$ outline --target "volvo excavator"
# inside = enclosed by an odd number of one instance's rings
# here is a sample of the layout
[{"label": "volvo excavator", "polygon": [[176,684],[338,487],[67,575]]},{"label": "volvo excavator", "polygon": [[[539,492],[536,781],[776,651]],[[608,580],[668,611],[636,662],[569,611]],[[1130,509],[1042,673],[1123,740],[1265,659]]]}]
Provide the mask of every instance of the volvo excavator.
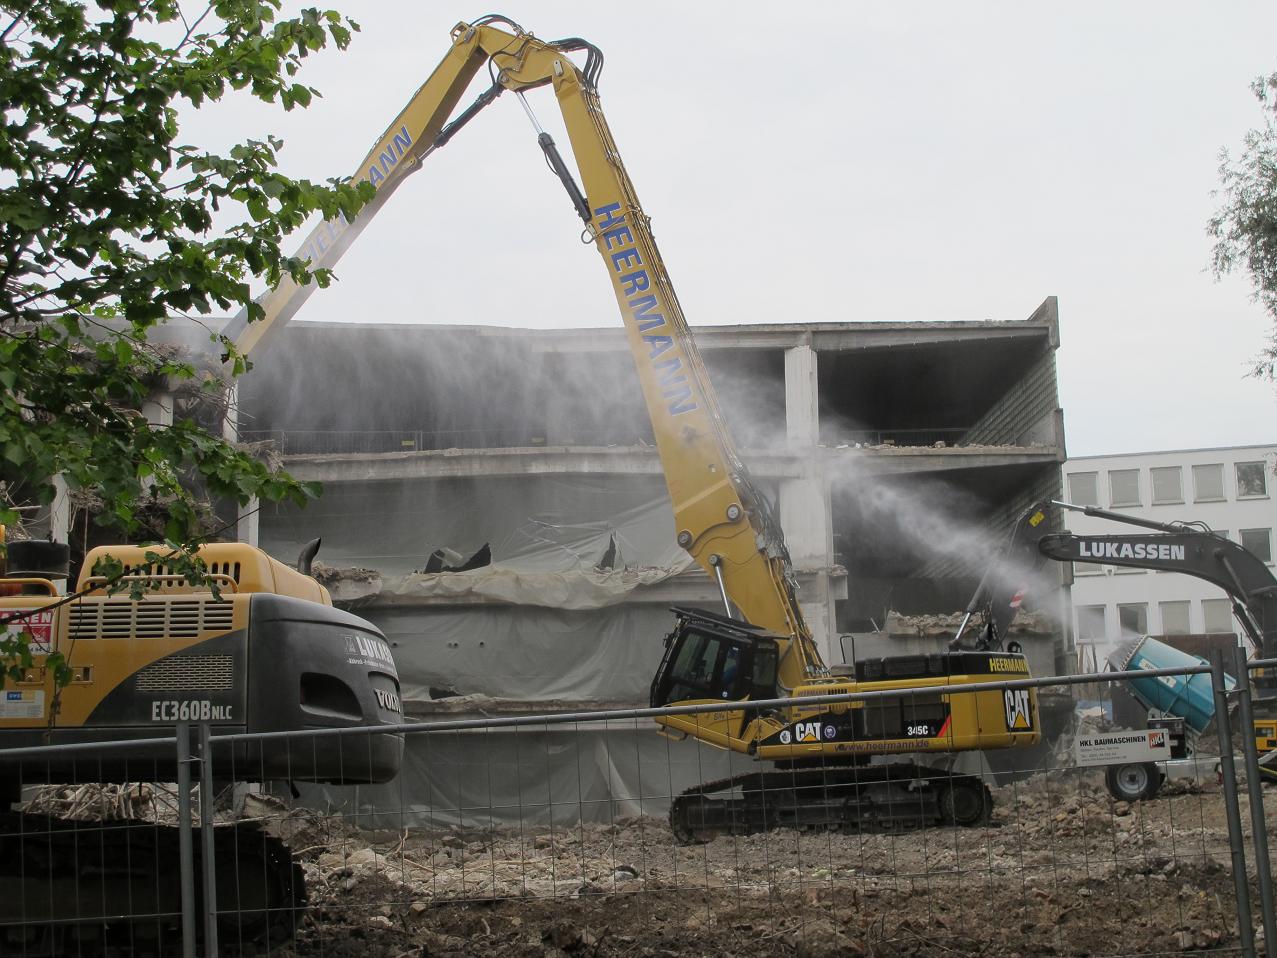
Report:
[{"label": "volvo excavator", "polygon": [[[509,19],[493,15],[455,25],[447,55],[373,147],[354,176],[375,186],[375,196],[355,219],[321,223],[301,246],[312,267],[331,267],[406,176],[503,94],[512,93],[526,109],[546,162],[563,186],[580,221],[582,241],[600,253],[621,311],[671,498],[679,543],[721,589],[724,613],[679,608],[651,692],[651,705],[714,703],[723,707],[708,714],[667,716],[658,720],[666,733],[741,753],[778,768],[702,785],[675,799],[670,816],[675,834],[688,841],[785,825],[850,828],[942,823],[974,825],[988,820],[991,796],[982,781],[918,761],[876,761],[880,756],[935,755],[1036,744],[1040,736],[1035,690],[961,692],[973,683],[1030,677],[1025,655],[998,647],[865,660],[835,671],[822,661],[797,599],[795,577],[775,511],[738,455],[644,213],[602,111],[597,87],[604,56],[580,37],[544,42]],[[241,352],[248,352],[292,316],[312,290],[286,280],[261,301],[261,317],[251,323],[243,312],[224,332]],[[552,91],[565,124],[580,182],[536,116],[525,94],[538,87]],[[828,707],[803,705],[805,697],[897,689],[906,694]],[[468,105],[454,114],[472,80],[486,68],[490,84]],[[767,699],[785,699],[781,708],[748,712],[732,706]]]},{"label": "volvo excavator", "polygon": [[[1057,502],[1053,505],[1094,517],[1153,530],[1149,533],[1105,535],[1071,533],[1044,535],[1037,546],[1042,556],[1058,561],[1094,563],[1190,575],[1218,585],[1229,597],[1236,622],[1240,624],[1255,657],[1266,659],[1277,658],[1277,579],[1264,561],[1237,543],[1201,523],[1166,523],[1102,509]],[[1271,668],[1255,673],[1254,730],[1257,749],[1263,758],[1259,768],[1267,781],[1277,782],[1277,676]]]},{"label": "volvo excavator", "polygon": [[[213,735],[375,726],[385,731],[333,740],[273,740],[213,748],[212,776],[222,783],[278,780],[342,784],[383,783],[397,775],[403,756],[398,678],[389,644],[375,625],[333,607],[327,590],[306,573],[319,541],[304,550],[298,571],[243,543],[209,543],[197,550],[211,581],[194,585],[151,547],[103,545],[88,552],[73,592],[64,595],[67,546],[29,540],[9,542],[0,569],[0,640],[24,635],[31,655],[0,689],[0,800],[17,803],[25,786],[44,784],[172,782],[178,779],[173,735],[179,723],[209,724]],[[178,829],[118,820],[89,828],[85,823],[10,811],[0,812],[0,954],[44,955],[166,952],[174,942],[181,912]],[[306,898],[302,872],[282,842],[250,824],[216,828],[221,934],[230,942],[289,939]],[[109,743],[137,743],[109,750],[9,751],[37,747]],[[122,573],[108,578],[94,573],[107,555],[122,564]],[[52,653],[60,653],[69,673],[67,683],[56,682]]]},{"label": "volvo excavator", "polygon": [[[1149,533],[1110,535],[1068,533],[1043,535],[1037,544],[1042,556],[1058,561],[1095,563],[1167,572],[1178,572],[1214,583],[1229,596],[1234,614],[1259,658],[1277,658],[1277,579],[1263,561],[1237,543],[1199,523],[1166,523],[1092,507],[1084,507],[1055,501],[1057,507],[1094,517],[1153,530]],[[1268,690],[1275,684],[1272,678],[1261,676],[1257,685]]]},{"label": "volvo excavator", "polygon": [[[1018,519],[1008,552],[1017,556],[1016,567],[1030,573],[1036,561],[1080,562],[1185,574],[1214,584],[1223,590],[1256,658],[1277,659],[1277,578],[1266,563],[1247,549],[1201,522],[1163,522],[1089,506],[1052,501],[1036,503]],[[1277,783],[1277,678],[1272,669],[1256,670],[1253,729],[1257,750],[1261,756],[1260,771],[1266,781]],[[1018,589],[1005,587],[1018,580],[1011,579],[990,588],[983,582],[966,611],[968,616],[981,611],[986,622],[981,636],[1005,634],[1018,608]],[[1154,795],[1162,778],[1155,765],[1137,763],[1127,766],[1109,766],[1108,783],[1113,796],[1127,800]],[[1073,510],[1091,517],[1151,530],[1143,533],[1111,534],[1054,533],[1051,517]],[[1108,662],[1117,670],[1137,667],[1144,636],[1115,649]],[[1162,717],[1156,720],[1172,731],[1172,755],[1178,747],[1182,755],[1185,740],[1184,715],[1169,707],[1165,714],[1180,719]],[[968,619],[951,644],[959,646]]]}]

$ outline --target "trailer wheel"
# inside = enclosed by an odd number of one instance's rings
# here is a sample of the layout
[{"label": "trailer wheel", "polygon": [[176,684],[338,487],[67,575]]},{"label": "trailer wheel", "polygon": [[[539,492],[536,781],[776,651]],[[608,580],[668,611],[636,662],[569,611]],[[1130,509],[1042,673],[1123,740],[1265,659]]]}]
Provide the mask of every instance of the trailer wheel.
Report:
[{"label": "trailer wheel", "polygon": [[1109,766],[1105,775],[1106,786],[1110,794],[1119,801],[1133,802],[1153,798],[1160,789],[1163,779],[1161,771],[1155,763],[1129,763],[1131,764]]}]

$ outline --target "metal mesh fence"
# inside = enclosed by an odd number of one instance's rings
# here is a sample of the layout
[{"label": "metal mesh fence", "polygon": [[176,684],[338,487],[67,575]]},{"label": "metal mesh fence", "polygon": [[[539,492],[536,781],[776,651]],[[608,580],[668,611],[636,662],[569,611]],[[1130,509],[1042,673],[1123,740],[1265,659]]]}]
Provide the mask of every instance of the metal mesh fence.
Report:
[{"label": "metal mesh fence", "polygon": [[[126,950],[214,951],[237,954],[274,949],[289,955],[651,955],[1136,955],[1252,952],[1265,900],[1267,848],[1255,845],[1254,821],[1265,821],[1259,780],[1230,781],[1224,767],[1248,740],[1237,728],[1199,735],[1187,756],[1153,763],[1079,764],[1078,742],[1104,738],[1104,700],[1121,680],[1095,681],[1058,737],[1035,748],[953,756],[900,756],[917,767],[891,789],[865,797],[883,781],[873,764],[762,769],[750,756],[654,735],[651,710],[452,720],[406,727],[404,772],[389,785],[350,787],[273,783],[260,787],[198,781],[201,753],[224,748],[242,757],[232,779],[254,780],[254,745],[286,745],[302,770],[322,751],[339,747],[344,761],[359,762],[360,735],[227,736],[189,743],[197,815],[180,807],[183,789],[160,786],[67,787],[27,790],[28,813],[56,811],[72,822],[5,836],[9,875],[0,954],[96,954],[122,899],[139,922],[121,922]],[[106,852],[97,860],[76,849],[77,872],[40,884],[51,832],[69,827]],[[187,828],[192,852],[140,861],[133,844],[201,818],[216,828]],[[974,781],[992,803],[988,810],[944,798],[954,786]],[[728,805],[703,814],[684,796],[725,778],[739,782],[702,796]],[[181,886],[194,896],[195,924],[181,937]],[[74,901],[76,913],[43,909],[51,901]],[[954,811],[975,823],[959,828],[941,820]],[[118,829],[133,833],[126,851],[109,836]],[[198,918],[211,905],[216,931]],[[851,813],[856,820],[811,822]]]}]

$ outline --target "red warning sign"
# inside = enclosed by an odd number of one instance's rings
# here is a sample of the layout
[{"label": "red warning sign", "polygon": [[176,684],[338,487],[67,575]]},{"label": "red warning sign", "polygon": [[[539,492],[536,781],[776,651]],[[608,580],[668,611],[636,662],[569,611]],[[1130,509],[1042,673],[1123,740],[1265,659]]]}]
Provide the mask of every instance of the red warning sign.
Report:
[{"label": "red warning sign", "polygon": [[30,651],[34,654],[47,654],[53,651],[54,619],[55,613],[51,610],[43,610],[39,608],[31,609],[10,609],[0,610],[0,616],[7,617],[17,612],[20,617],[10,619],[4,624],[5,639],[16,639],[24,632],[30,633]]}]

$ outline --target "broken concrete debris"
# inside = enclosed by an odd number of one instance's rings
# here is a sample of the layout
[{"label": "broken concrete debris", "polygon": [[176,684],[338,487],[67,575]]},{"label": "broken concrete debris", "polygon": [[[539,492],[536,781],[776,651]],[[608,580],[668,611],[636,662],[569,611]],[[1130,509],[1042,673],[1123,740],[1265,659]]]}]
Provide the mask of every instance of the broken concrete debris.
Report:
[{"label": "broken concrete debris", "polygon": [[680,564],[668,567],[632,567],[607,570],[592,567],[555,571],[524,570],[498,564],[433,573],[413,572],[402,575],[384,575],[376,570],[361,568],[336,568],[316,562],[312,573],[330,592],[335,603],[347,608],[357,608],[370,603],[405,604],[437,602],[448,605],[497,603],[550,608],[570,611],[602,608],[623,602],[637,589],[663,582],[688,569],[692,560],[687,556]]},{"label": "broken concrete debris", "polygon": [[[1068,770],[997,789],[992,828],[856,834],[789,831],[717,839],[706,846],[677,847],[663,819],[646,816],[603,824],[509,829],[486,827],[360,831],[334,817],[280,809],[266,827],[285,837],[303,861],[314,909],[325,920],[306,924],[296,954],[329,954],[349,934],[368,958],[405,953],[499,955],[771,955],[780,939],[791,943],[795,955],[1013,955],[1142,953],[1235,945],[1227,830],[1220,789],[1213,781],[1177,786],[1154,801],[1130,804],[1111,800],[1096,773]],[[966,894],[977,881],[980,895]]]},{"label": "broken concrete debris", "polygon": [[[887,614],[883,630],[887,634],[939,638],[952,637],[960,626],[964,617],[964,613],[917,615],[906,615],[891,609]],[[1021,609],[1016,615],[1009,629],[1010,634],[1051,635],[1058,631],[1058,627],[1048,615]]]},{"label": "broken concrete debris", "polygon": [[[243,795],[241,812],[219,805],[216,821],[253,821],[285,841],[303,866],[310,900],[298,934],[282,954],[386,958],[407,954],[473,956],[630,956],[773,955],[778,940],[788,941],[795,956],[910,956],[976,954],[992,958],[1045,954],[1167,953],[1187,949],[1233,949],[1237,945],[1228,834],[1222,789],[1212,780],[1169,785],[1155,801],[1128,803],[1110,799],[1097,772],[1066,769],[995,789],[994,821],[986,828],[851,834],[783,829],[682,848],[656,813],[599,824],[493,828],[478,817],[472,827],[361,829],[340,814],[295,807],[271,795]],[[66,786],[47,789],[43,802],[74,805],[110,817],[170,797],[163,786]],[[1267,813],[1270,831],[1277,823],[1276,809]],[[1250,823],[1243,794],[1242,821]]]}]

